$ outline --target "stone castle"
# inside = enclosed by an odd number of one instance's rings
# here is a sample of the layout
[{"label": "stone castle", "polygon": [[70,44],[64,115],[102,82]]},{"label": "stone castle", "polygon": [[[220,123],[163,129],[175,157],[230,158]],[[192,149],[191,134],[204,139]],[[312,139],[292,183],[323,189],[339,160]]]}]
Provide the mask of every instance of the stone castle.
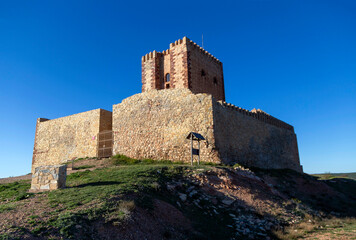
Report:
[{"label": "stone castle", "polygon": [[101,109],[93,110],[69,116],[51,120],[42,118],[37,119],[32,165],[32,172],[38,166],[61,164],[77,158],[92,157],[107,157],[117,154],[123,154],[133,158],[143,159],[148,158],[159,160],[163,159],[189,162],[191,157],[190,148],[190,141],[185,138],[189,132],[197,132],[204,136],[205,140],[201,146],[200,153],[202,161],[228,164],[239,163],[243,165],[270,169],[285,168],[302,171],[302,166],[300,165],[296,135],[292,126],[260,110],[254,110],[250,111],[225,102],[224,81],[222,63],[187,37],[170,44],[170,48],[162,52],[153,51],[142,57],[142,93],[134,95],[113,106],[112,112]]}]

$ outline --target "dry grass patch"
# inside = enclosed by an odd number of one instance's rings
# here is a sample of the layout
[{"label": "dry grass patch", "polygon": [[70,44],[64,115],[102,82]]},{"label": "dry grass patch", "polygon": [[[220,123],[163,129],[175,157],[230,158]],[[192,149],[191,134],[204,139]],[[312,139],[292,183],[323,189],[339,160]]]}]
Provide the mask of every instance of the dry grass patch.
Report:
[{"label": "dry grass patch", "polygon": [[[356,239],[356,218],[334,218],[320,220],[310,219],[304,222],[287,227],[283,230],[273,231],[274,235],[279,239],[285,240],[298,239],[323,239],[323,236],[328,236],[327,239],[340,239]],[[351,238],[343,238],[346,236]]]}]

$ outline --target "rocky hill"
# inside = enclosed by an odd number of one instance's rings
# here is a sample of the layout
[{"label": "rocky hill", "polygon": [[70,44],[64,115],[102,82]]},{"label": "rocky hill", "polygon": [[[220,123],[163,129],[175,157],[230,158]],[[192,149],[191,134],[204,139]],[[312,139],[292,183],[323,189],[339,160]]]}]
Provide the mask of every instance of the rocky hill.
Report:
[{"label": "rocky hill", "polygon": [[[240,166],[216,166],[204,164],[192,167],[181,163],[172,163],[168,161],[136,160],[121,156],[117,156],[111,159],[79,159],[74,164],[74,170],[70,171],[67,180],[67,188],[50,192],[34,194],[26,193],[30,186],[30,180],[9,179],[0,181],[0,239],[300,239],[351,239],[356,237],[356,181],[345,178],[334,178],[330,180],[320,180],[316,177],[287,170],[274,170],[246,169]],[[25,175],[22,179],[30,177]]]}]

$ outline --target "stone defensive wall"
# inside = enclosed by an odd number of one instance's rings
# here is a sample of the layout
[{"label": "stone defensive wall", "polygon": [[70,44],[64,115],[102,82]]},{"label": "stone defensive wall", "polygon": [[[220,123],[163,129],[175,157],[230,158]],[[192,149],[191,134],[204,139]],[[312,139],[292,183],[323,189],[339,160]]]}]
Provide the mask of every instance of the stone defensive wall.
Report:
[{"label": "stone defensive wall", "polygon": [[255,112],[250,111],[222,102],[213,101],[214,127],[215,146],[223,163],[237,162],[246,166],[252,166],[262,168],[280,169],[287,168],[302,172],[302,168],[300,164],[296,135],[292,126],[259,110]]},{"label": "stone defensive wall", "polygon": [[141,159],[148,158],[159,160],[190,161],[190,141],[186,139],[188,133],[192,131],[200,133],[208,140],[209,145],[201,144],[201,157],[204,161],[221,162],[214,150],[213,116],[212,107],[212,99],[211,95],[203,94],[192,94],[190,90],[186,89],[171,89],[169,90],[153,90],[139,94],[134,95],[113,106],[113,154],[123,154],[133,158],[137,158]]},{"label": "stone defensive wall", "polygon": [[250,111],[226,102],[224,101],[217,101],[226,108],[229,109],[235,110],[244,115],[250,116],[254,118],[269,124],[274,125],[278,127],[287,129],[294,132],[294,127],[270,115],[259,109],[254,109]]},{"label": "stone defensive wall", "polygon": [[210,94],[193,94],[189,89],[172,89],[170,90],[153,90],[132,96],[113,106],[113,154],[122,154],[135,158],[150,158],[160,160],[165,159],[190,162],[190,141],[185,138],[192,131],[202,134],[206,139],[201,145],[201,161],[232,164],[236,163],[263,168],[289,168],[301,172],[296,137],[293,127],[259,110],[252,112],[234,106],[221,101],[216,101]]},{"label": "stone defensive wall", "polygon": [[112,129],[112,112],[101,109],[93,110],[51,120],[41,118],[37,119],[32,165],[32,173],[36,167],[47,165],[56,165],[61,164],[76,158],[89,157],[93,157],[97,155],[97,136],[99,132]]}]

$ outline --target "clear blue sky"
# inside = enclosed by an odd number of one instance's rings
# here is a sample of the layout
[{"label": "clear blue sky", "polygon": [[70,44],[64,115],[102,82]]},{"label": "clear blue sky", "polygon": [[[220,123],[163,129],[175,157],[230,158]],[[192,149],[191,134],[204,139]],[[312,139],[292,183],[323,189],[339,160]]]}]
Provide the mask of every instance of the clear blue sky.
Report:
[{"label": "clear blue sky", "polygon": [[119,103],[123,99],[141,91],[141,56],[153,50],[161,51],[169,48],[169,43],[186,36],[199,44],[204,33],[204,48],[223,62],[227,101],[243,108],[259,108],[293,125],[297,134],[301,161],[307,173],[356,171],[356,1],[299,0],[293,1],[252,0],[238,1],[144,1],[140,2],[128,1],[124,4],[117,1],[0,1],[0,107],[1,111],[0,126],[0,178],[30,173],[36,117],[56,118],[97,108],[112,109],[112,104]]}]

